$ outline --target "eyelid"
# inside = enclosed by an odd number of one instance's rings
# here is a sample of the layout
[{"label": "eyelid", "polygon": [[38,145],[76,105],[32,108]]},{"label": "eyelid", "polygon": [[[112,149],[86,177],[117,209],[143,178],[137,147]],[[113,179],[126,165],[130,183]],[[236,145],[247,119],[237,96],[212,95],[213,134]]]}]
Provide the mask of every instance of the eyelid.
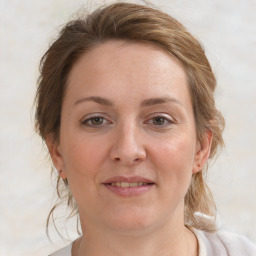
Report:
[{"label": "eyelid", "polygon": [[84,126],[91,127],[101,127],[105,125],[106,124],[98,125],[90,125],[86,123],[92,119],[97,118],[101,118],[106,121],[108,122],[106,123],[112,124],[112,122],[107,118],[106,118],[104,113],[92,113],[94,114],[89,114],[84,116],[80,119],[80,123]]},{"label": "eyelid", "polygon": [[151,124],[154,126],[159,126],[157,127],[162,128],[173,124],[174,122],[175,124],[175,119],[168,114],[162,113],[155,113],[151,114],[148,116],[146,121],[144,122],[146,123],[150,123],[148,122],[154,118],[159,117],[164,119],[169,122],[168,123],[168,124],[159,125]]},{"label": "eyelid", "polygon": [[157,117],[161,117],[167,119],[165,120],[169,120],[171,122],[175,122],[175,119],[170,115],[165,113],[159,112],[155,112],[157,113],[151,113],[151,114],[147,116],[147,120]]}]

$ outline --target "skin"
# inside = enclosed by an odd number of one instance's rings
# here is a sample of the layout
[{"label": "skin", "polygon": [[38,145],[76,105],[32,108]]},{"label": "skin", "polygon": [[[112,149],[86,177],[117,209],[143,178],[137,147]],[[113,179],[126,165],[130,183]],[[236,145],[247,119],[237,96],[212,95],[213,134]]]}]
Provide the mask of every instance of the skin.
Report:
[{"label": "skin", "polygon": [[[61,170],[60,177],[68,179],[71,191],[79,207],[83,236],[74,243],[71,255],[125,255],[197,255],[197,241],[193,233],[184,226],[184,198],[193,174],[201,170],[209,157],[211,141],[211,134],[207,132],[200,144],[197,139],[192,104],[185,73],[182,67],[171,55],[159,48],[149,44],[120,41],[109,41],[98,45],[80,57],[69,74],[67,90],[63,101],[59,142],[53,141],[50,136],[46,140],[54,164],[57,170]],[[114,176],[139,176],[152,180],[154,184],[149,190],[138,196],[121,196],[112,192],[101,183]],[[104,105],[94,98],[84,99],[90,97],[101,97],[113,103],[113,105]],[[165,99],[156,101],[144,101],[152,98]]]}]

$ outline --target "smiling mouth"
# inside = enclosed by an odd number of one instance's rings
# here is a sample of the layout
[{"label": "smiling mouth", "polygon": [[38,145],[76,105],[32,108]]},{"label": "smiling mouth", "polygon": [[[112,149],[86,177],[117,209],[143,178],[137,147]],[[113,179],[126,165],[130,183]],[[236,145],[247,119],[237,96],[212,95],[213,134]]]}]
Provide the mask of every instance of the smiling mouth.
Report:
[{"label": "smiling mouth", "polygon": [[105,183],[106,188],[113,192],[113,193],[122,197],[133,197],[140,196],[149,191],[154,187],[155,183],[139,182],[113,182],[109,183]]},{"label": "smiling mouth", "polygon": [[115,182],[111,183],[108,183],[108,185],[115,187],[129,188],[130,187],[138,187],[142,186],[153,185],[154,183],[138,182],[131,182],[133,183],[125,182]]}]

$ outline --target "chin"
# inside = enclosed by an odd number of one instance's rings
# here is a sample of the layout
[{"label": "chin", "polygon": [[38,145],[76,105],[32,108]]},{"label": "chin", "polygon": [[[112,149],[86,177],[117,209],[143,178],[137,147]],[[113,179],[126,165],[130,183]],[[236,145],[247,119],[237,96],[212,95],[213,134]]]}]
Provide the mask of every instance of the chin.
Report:
[{"label": "chin", "polygon": [[106,225],[111,229],[117,232],[123,233],[131,235],[134,234],[134,235],[138,234],[143,233],[149,230],[155,225],[156,221],[152,214],[148,211],[141,211],[143,210],[138,211],[134,211],[128,210],[130,211],[120,211],[119,214],[114,214],[110,217],[105,219]]}]

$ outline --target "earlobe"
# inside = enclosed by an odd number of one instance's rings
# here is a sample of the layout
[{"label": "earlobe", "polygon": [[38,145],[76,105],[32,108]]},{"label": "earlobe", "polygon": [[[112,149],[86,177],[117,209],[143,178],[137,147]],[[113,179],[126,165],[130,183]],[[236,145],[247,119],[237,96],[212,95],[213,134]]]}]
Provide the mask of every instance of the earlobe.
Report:
[{"label": "earlobe", "polygon": [[211,150],[212,138],[212,132],[208,130],[209,131],[206,131],[202,139],[202,140],[197,142],[197,146],[195,158],[194,165],[192,172],[195,173],[196,173],[202,170],[207,162],[207,161],[209,158]]},{"label": "earlobe", "polygon": [[48,135],[46,138],[46,144],[50,154],[53,164],[57,170],[59,174],[59,176],[63,179],[67,178],[66,173],[64,170],[64,161],[60,151],[59,143],[55,140],[54,139],[51,135]]}]

